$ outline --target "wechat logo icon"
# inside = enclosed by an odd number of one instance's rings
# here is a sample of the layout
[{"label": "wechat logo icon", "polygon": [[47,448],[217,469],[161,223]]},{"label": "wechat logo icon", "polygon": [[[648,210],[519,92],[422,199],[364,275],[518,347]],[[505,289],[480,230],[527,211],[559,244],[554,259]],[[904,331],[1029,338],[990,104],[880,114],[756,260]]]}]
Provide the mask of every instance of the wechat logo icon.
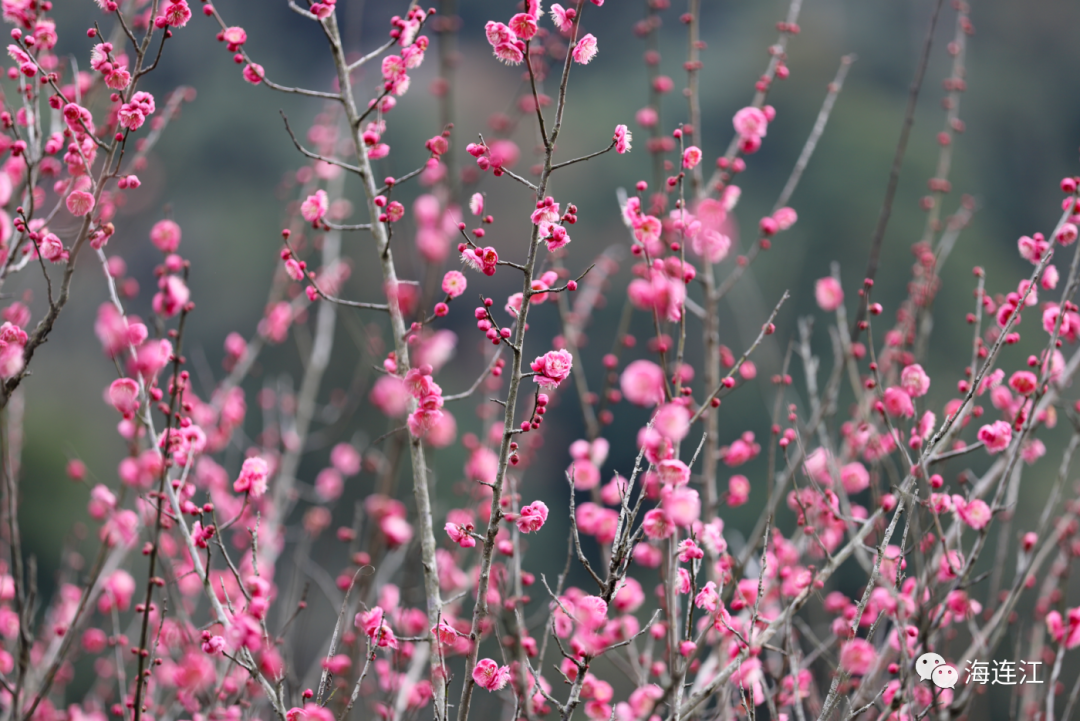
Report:
[{"label": "wechat logo icon", "polygon": [[946,664],[943,657],[935,653],[924,653],[916,660],[915,670],[923,681],[931,681],[939,688],[954,688],[959,678],[958,672],[953,666]]}]

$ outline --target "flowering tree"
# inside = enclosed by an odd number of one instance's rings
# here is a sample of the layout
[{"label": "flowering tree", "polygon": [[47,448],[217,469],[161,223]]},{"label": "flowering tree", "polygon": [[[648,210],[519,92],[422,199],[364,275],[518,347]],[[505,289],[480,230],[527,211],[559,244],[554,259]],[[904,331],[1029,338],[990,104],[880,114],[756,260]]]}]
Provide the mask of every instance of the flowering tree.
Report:
[{"label": "flowering tree", "polygon": [[[98,0],[102,20],[87,30],[91,70],[65,69],[49,0],[2,0],[11,31],[9,78],[19,90],[0,115],[4,160],[0,181],[0,276],[41,272],[48,310],[34,325],[28,299],[5,306],[0,341],[3,566],[0,570],[0,709],[6,719],[159,718],[476,718],[500,700],[506,718],[674,719],[719,718],[916,718],[968,714],[979,688],[976,674],[958,686],[928,684],[924,662],[970,669],[999,651],[1008,635],[1046,670],[1045,684],[1016,686],[1024,717],[1069,717],[1080,687],[1057,701],[1067,651],[1080,645],[1080,609],[1067,607],[1065,580],[1080,525],[1067,481],[1080,419],[1065,398],[1080,357],[1065,348],[1080,339],[1080,252],[1059,271],[1054,259],[1076,241],[1080,209],[1076,178],[1061,180],[1062,213],[1049,231],[1018,240],[1028,275],[995,279],[975,267],[971,355],[951,366],[956,397],[934,402],[926,369],[931,312],[948,257],[974,208],[968,199],[943,218],[971,24],[966,4],[957,2],[938,169],[921,209],[928,215],[905,299],[890,324],[872,293],[882,244],[942,1],[935,6],[864,279],[845,286],[837,273],[816,281],[815,296],[834,348],[832,369],[821,379],[809,315],[799,320],[772,388],[772,427],[721,437],[722,399],[758,379],[753,353],[773,334],[786,291],[770,288],[776,307],[739,355],[724,344],[719,308],[756,258],[798,220],[790,200],[824,130],[853,58],[844,57],[790,178],[747,248],[735,240],[740,175],[766,140],[776,112],[766,101],[774,85],[788,76],[786,47],[799,33],[800,0],[792,1],[750,103],[722,123],[701,118],[700,0],[688,0],[684,122],[661,121],[662,98],[676,82],[661,74],[654,41],[670,0],[650,0],[635,32],[654,48],[645,54],[650,103],[637,113],[654,176],[613,192],[626,243],[593,259],[574,252],[578,207],[558,194],[556,180],[643,144],[621,123],[583,157],[565,157],[558,147],[574,84],[606,42],[603,0],[542,7],[534,0],[483,27],[495,59],[523,74],[519,113],[471,143],[454,124],[455,1],[427,10],[412,2],[389,24],[387,42],[355,57],[344,51],[335,0],[288,4],[300,19],[322,29],[337,75],[327,90],[282,86],[245,48],[247,33],[208,2],[195,20],[186,0]],[[248,83],[317,100],[323,109],[302,137],[284,119],[283,134],[305,161],[262,322],[225,340],[225,375],[205,401],[195,395],[184,354],[185,321],[195,310],[180,249],[183,219],[158,221],[148,238],[162,254],[147,323],[124,308],[139,292],[121,257],[105,255],[117,206],[141,185],[135,172],[191,90],[178,88],[161,107],[139,82],[156,68],[173,32],[207,32],[211,22]],[[71,461],[67,473],[86,486],[100,546],[90,567],[69,569],[54,599],[39,599],[19,528],[21,382],[67,303],[79,254],[93,256],[110,299],[98,309],[95,331],[118,376],[104,391],[127,449],[115,482],[89,483],[85,464]],[[311,478],[300,470],[309,440],[323,422],[317,411],[339,317],[363,316],[379,374],[367,395],[371,412],[391,418],[391,431],[365,448],[339,442]],[[438,36],[442,122],[422,144],[430,159],[403,173],[384,137],[430,48],[429,32]],[[310,336],[301,383],[287,401],[262,393],[257,402],[280,416],[271,432],[246,440],[247,378],[261,352],[303,327]],[[569,445],[563,506],[548,507],[528,481],[550,414],[580,414],[586,436]],[[290,543],[298,565],[327,578],[321,591],[338,607],[311,662],[292,628],[308,604],[278,578]],[[470,387],[447,394],[437,380],[457,344],[444,319],[460,310],[470,282],[481,293],[471,313],[488,351]],[[466,494],[445,508],[432,495],[432,470],[458,433],[452,405],[480,407],[484,431],[464,436]],[[1070,431],[1054,484],[1037,525],[1013,528],[1013,510],[1061,419]],[[348,479],[363,473],[379,480],[336,539],[349,549],[350,566],[326,570],[311,558],[312,541],[332,525]],[[582,349],[585,329],[605,295],[625,305],[615,347],[599,357]],[[565,569],[554,579],[530,571],[529,539],[552,545],[552,513],[569,519]],[[616,437],[604,436],[618,408],[641,419],[632,468],[603,470]],[[758,487],[767,497],[753,532],[729,548],[724,526]],[[484,188],[510,183],[533,203],[527,218],[489,206]],[[343,297],[354,262],[378,265],[382,286],[357,299]],[[518,173],[517,125],[535,135],[540,156],[531,173]],[[82,658],[91,659],[97,677],[81,699],[68,692]],[[483,292],[493,275],[512,275],[522,288],[504,301]],[[401,277],[394,251],[417,254],[424,277]],[[557,337],[530,332],[529,313],[558,317]],[[730,141],[706,175],[706,130]],[[1031,349],[1025,366],[1008,367],[1001,349],[1023,343]],[[641,348],[627,329],[638,312],[654,330]],[[765,453],[768,471],[749,477],[734,470]],[[498,214],[517,242],[487,240]],[[1027,590],[1038,596],[1032,619],[1015,613]],[[350,196],[363,199],[363,222],[348,225]],[[617,265],[629,248],[633,278],[620,285]],[[393,493],[398,475],[411,477],[411,502]],[[859,577],[857,594],[841,591],[840,573]],[[353,257],[343,249],[347,232],[363,239]],[[1021,314],[1041,319],[1021,340]],[[686,340],[698,333],[704,353],[695,359]],[[590,389],[590,367],[602,369],[603,387]],[[361,71],[380,79],[367,93]]]}]

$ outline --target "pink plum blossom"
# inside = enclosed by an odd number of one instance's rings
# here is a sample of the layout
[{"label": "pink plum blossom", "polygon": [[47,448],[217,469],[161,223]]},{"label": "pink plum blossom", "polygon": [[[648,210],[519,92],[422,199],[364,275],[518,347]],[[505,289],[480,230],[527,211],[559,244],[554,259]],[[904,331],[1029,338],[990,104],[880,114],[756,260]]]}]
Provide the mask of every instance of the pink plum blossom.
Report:
[{"label": "pink plum blossom", "polygon": [[636,405],[645,406],[656,405],[664,401],[665,376],[663,371],[657,364],[647,360],[638,360],[629,364],[624,370],[620,378],[620,387],[625,398]]},{"label": "pink plum blossom", "polygon": [[883,401],[886,412],[893,417],[899,417],[910,418],[914,416],[915,410],[910,395],[906,392],[904,388],[894,386],[885,390],[883,396]]},{"label": "pink plum blossom", "polygon": [[573,59],[580,64],[585,65],[589,63],[596,55],[598,51],[597,40],[595,36],[591,34],[587,34],[581,38],[575,46],[572,52]]},{"label": "pink plum blossom", "polygon": [[952,500],[954,509],[961,520],[975,530],[981,530],[988,525],[992,517],[991,509],[986,502],[980,499],[974,499],[968,502],[962,496],[954,495]]},{"label": "pink plum blossom", "polygon": [[877,660],[877,653],[872,644],[863,638],[855,638],[843,644],[840,653],[840,666],[850,674],[861,676],[870,672]]},{"label": "pink plum blossom", "polygon": [[313,194],[307,197],[301,205],[301,215],[306,221],[314,223],[320,220],[327,212],[329,208],[329,203],[328,196],[325,190],[319,189]]},{"label": "pink plum blossom", "polygon": [[701,161],[702,151],[696,146],[690,146],[685,149],[682,160],[682,167],[687,170],[695,168]]},{"label": "pink plum blossom", "polygon": [[442,283],[442,290],[451,298],[456,298],[463,294],[467,287],[467,281],[464,275],[458,271],[452,270],[445,273]]},{"label": "pink plum blossom", "polygon": [[107,400],[126,419],[132,419],[140,406],[138,397],[139,388],[137,382],[129,378],[121,378],[112,382],[108,389]]},{"label": "pink plum blossom", "polygon": [[844,294],[839,282],[835,278],[829,277],[824,277],[817,281],[815,287],[815,298],[820,308],[827,312],[833,312],[837,310],[843,302]]},{"label": "pink plum blossom", "polygon": [[505,687],[510,679],[510,671],[508,666],[498,666],[497,662],[489,658],[478,660],[472,672],[472,677],[476,684],[489,691],[498,691]]},{"label": "pink plum blossom", "polygon": [[66,207],[71,214],[77,216],[84,216],[90,213],[95,206],[95,201],[94,196],[85,191],[74,191],[68,195],[66,202]]},{"label": "pink plum blossom", "polygon": [[920,364],[913,364],[905,367],[901,373],[901,387],[913,398],[925,396],[928,391],[930,384],[930,379]]},{"label": "pink plum blossom", "polygon": [[516,524],[519,530],[524,533],[531,533],[540,530],[546,521],[548,516],[548,507],[541,501],[535,501],[521,509]]},{"label": "pink plum blossom", "polygon": [[736,131],[741,137],[753,137],[760,138],[766,135],[769,120],[766,115],[761,109],[750,106],[740,110],[733,116],[733,124]]},{"label": "pink plum blossom", "polygon": [[259,498],[266,492],[269,473],[269,466],[266,460],[258,456],[245,459],[240,474],[233,485],[233,490],[238,493],[248,492],[253,498]]},{"label": "pink plum blossom", "polygon": [[552,388],[556,387],[570,375],[573,359],[569,352],[565,350],[551,351],[535,359],[530,366],[535,374],[532,379],[541,387]]},{"label": "pink plum blossom", "polygon": [[981,427],[978,432],[978,439],[983,442],[989,453],[994,454],[998,453],[1006,449],[1011,441],[1012,437],[1012,428],[1007,422],[999,420]]}]

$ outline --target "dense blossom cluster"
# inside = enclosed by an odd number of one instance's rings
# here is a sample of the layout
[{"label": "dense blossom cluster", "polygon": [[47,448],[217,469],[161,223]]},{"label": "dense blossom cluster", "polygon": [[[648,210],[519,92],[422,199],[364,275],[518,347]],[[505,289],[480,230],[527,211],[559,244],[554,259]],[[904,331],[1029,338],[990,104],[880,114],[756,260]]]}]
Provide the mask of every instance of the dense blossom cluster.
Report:
[{"label": "dense blossom cluster", "polygon": [[[1017,696],[1024,717],[1052,716],[1067,652],[1080,645],[1080,608],[1068,607],[1067,569],[1080,552],[1080,506],[1067,487],[1075,429],[1040,519],[1014,517],[1018,497],[1054,474],[1041,463],[1080,409],[1066,398],[1078,367],[1080,179],[1062,179],[1062,215],[1052,230],[1018,239],[1027,277],[994,278],[975,267],[971,360],[929,359],[930,317],[952,245],[973,211],[967,198],[943,221],[949,180],[932,178],[907,295],[890,323],[871,276],[845,285],[837,273],[815,280],[812,292],[833,339],[834,369],[821,380],[809,320],[799,322],[783,367],[760,375],[756,350],[775,333],[785,293],[740,355],[720,343],[724,296],[762,252],[799,239],[791,196],[842,85],[846,58],[788,188],[741,242],[738,176],[774,130],[773,83],[788,77],[786,45],[799,31],[795,1],[750,104],[732,113],[730,145],[706,177],[715,146],[701,134],[699,2],[688,3],[687,122],[672,125],[659,110],[676,80],[659,73],[659,52],[645,52],[650,103],[635,114],[654,173],[618,194],[630,268],[621,276],[616,254],[584,259],[585,234],[571,231],[582,209],[551,190],[552,177],[630,152],[634,133],[619,123],[606,149],[569,159],[557,150],[575,77],[596,57],[612,8],[599,0],[550,5],[525,0],[514,15],[482,28],[496,58],[522,73],[514,114],[494,113],[488,136],[461,148],[476,162],[457,167],[453,123],[412,140],[389,132],[433,44],[454,35],[461,20],[413,5],[390,21],[387,43],[369,55],[345,56],[333,0],[289,4],[326,34],[337,73],[332,92],[281,87],[248,53],[249,33],[203,1],[202,14],[249,83],[328,102],[297,147],[310,162],[291,177],[279,260],[263,318],[248,332],[224,339],[223,377],[199,398],[185,356],[186,319],[195,311],[180,220],[158,219],[143,242],[161,254],[146,302],[122,257],[106,255],[119,207],[140,188],[146,154],[189,93],[182,88],[161,103],[139,85],[172,33],[198,26],[186,0],[96,1],[103,18],[118,25],[110,41],[88,29],[89,70],[66,69],[49,0],[0,0],[11,33],[9,78],[16,89],[0,110],[0,282],[28,268],[45,272],[46,314],[32,328],[33,293],[3,307],[0,329],[0,403],[6,521],[0,579],[0,711],[22,721],[279,718],[283,721],[487,717],[499,696],[518,718],[663,719],[835,716],[913,721],[931,714],[963,716],[977,703],[975,685],[938,689],[920,681],[914,659],[931,652],[958,666],[1027,639],[1051,675],[1045,691]],[[105,273],[93,328],[114,378],[101,391],[126,452],[114,476],[72,458],[66,473],[82,487],[100,551],[93,567],[70,562],[41,615],[17,525],[17,464],[5,455],[20,444],[21,382],[65,305],[78,255],[94,255]],[[320,402],[340,314],[382,320],[354,325],[367,387]],[[952,153],[971,20],[958,0],[940,153]],[[302,380],[250,392],[248,377],[296,332],[304,359]],[[770,394],[771,428],[726,416],[725,396],[757,382]],[[608,297],[626,305],[610,353],[588,348],[585,328]],[[470,283],[482,289],[473,315],[483,356],[477,364],[451,328]],[[529,204],[497,225],[485,188],[512,182]],[[387,432],[368,442],[336,435],[363,401]],[[324,625],[287,574],[308,575],[338,610]],[[655,43],[669,0],[650,0],[634,33]],[[518,125],[537,139],[538,163],[519,175]],[[433,92],[451,118],[450,61],[443,53]],[[345,300],[354,266],[377,268],[381,281]],[[558,510],[535,468],[565,468]],[[422,167],[396,177],[399,142],[423,153]],[[478,418],[460,435],[452,404],[472,400]],[[504,301],[489,296],[496,272],[522,282]],[[555,542],[569,565],[555,578],[541,572]],[[346,232],[371,234],[355,258],[342,250]],[[560,329],[542,340],[529,324],[542,314]],[[357,71],[369,62],[375,88],[365,98]],[[76,684],[82,658],[92,661],[96,682]],[[367,222],[351,224],[351,197],[361,198]],[[995,564],[980,575],[992,537],[999,544]],[[742,517],[752,502],[762,513],[751,531]],[[249,401],[262,412],[262,431],[248,421]],[[562,435],[580,413],[583,438]],[[460,374],[444,372],[461,347]],[[326,635],[298,638],[301,623]],[[397,264],[405,245],[417,262]]]}]

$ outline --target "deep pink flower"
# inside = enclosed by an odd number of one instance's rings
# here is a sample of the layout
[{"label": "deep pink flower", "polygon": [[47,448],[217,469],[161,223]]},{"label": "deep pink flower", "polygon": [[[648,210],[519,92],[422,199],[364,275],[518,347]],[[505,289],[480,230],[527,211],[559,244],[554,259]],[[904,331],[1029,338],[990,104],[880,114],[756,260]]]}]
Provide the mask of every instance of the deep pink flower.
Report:
[{"label": "deep pink flower", "polygon": [[471,534],[474,528],[472,523],[462,524],[460,523],[448,522],[443,526],[451,541],[457,544],[462,548],[471,548],[476,545],[476,541]]},{"label": "deep pink flower", "polygon": [[625,125],[616,125],[614,137],[615,143],[615,148],[617,153],[622,154],[629,152],[631,149],[632,134]]},{"label": "deep pink flower", "polygon": [[513,65],[520,64],[524,59],[525,46],[523,42],[515,38],[515,39],[500,43],[494,47],[493,51],[496,57],[501,60],[504,64]]},{"label": "deep pink flower", "polygon": [[474,215],[478,216],[482,214],[484,209],[484,194],[477,192],[471,196],[469,204],[470,212]]},{"label": "deep pink flower", "polygon": [[516,523],[519,530],[524,533],[531,533],[540,530],[546,521],[548,516],[548,507],[541,501],[534,501],[534,502],[522,508]]},{"label": "deep pink flower", "polygon": [[1026,396],[1031,395],[1036,389],[1038,384],[1038,380],[1035,374],[1029,371],[1017,371],[1011,377],[1009,381],[1009,385],[1015,391],[1021,395]]},{"label": "deep pink flower", "polygon": [[162,13],[159,17],[155,19],[155,24],[158,28],[167,25],[173,27],[184,27],[193,15],[185,0],[169,0]]},{"label": "deep pink flower", "polygon": [[557,386],[570,375],[573,360],[571,354],[565,350],[551,351],[535,359],[530,366],[537,375],[533,376],[534,381],[540,386],[553,388]]},{"label": "deep pink flower", "polygon": [[395,515],[386,515],[381,518],[379,522],[379,527],[388,546],[395,548],[407,544],[411,539],[413,535],[413,528],[403,516],[394,514]]},{"label": "deep pink flower", "polygon": [[855,638],[842,645],[840,656],[840,666],[850,674],[861,676],[867,674],[873,667],[877,660],[877,653],[872,644],[864,639],[860,638]]},{"label": "deep pink flower", "polygon": [[571,240],[564,226],[560,225],[551,225],[550,234],[545,238],[549,252],[553,252],[569,244]]},{"label": "deep pink flower", "polygon": [[815,286],[815,298],[820,308],[827,312],[833,312],[837,310],[843,302],[844,295],[840,284],[835,278],[829,277],[818,279]]},{"label": "deep pink flower", "polygon": [[213,656],[219,656],[224,652],[226,645],[225,637],[218,635],[213,635],[204,641],[201,647],[204,653]]},{"label": "deep pink flower", "polygon": [[794,225],[797,220],[797,214],[795,210],[789,207],[783,207],[774,212],[772,216],[777,225],[778,230],[782,231],[787,229]]},{"label": "deep pink flower", "polygon": [[930,384],[930,379],[920,364],[913,364],[904,368],[901,374],[901,386],[912,398],[924,396],[928,391]]},{"label": "deep pink flower", "polygon": [[1070,222],[1065,222],[1061,227],[1055,236],[1058,243],[1063,246],[1067,246],[1075,242],[1078,236],[1078,229],[1076,225]]},{"label": "deep pink flower", "polygon": [[269,473],[269,465],[263,458],[257,456],[245,459],[239,476],[233,485],[233,490],[237,493],[247,492],[254,498],[259,498],[266,492]]},{"label": "deep pink flower", "polygon": [[263,66],[261,64],[253,63],[249,63],[244,68],[242,72],[243,77],[249,84],[257,85],[262,82],[265,75]]},{"label": "deep pink flower", "polygon": [[653,107],[646,107],[639,110],[635,115],[635,119],[638,124],[645,128],[651,128],[655,126],[659,120],[658,112]]},{"label": "deep pink flower", "polygon": [[152,306],[155,312],[165,317],[172,317],[181,311],[190,298],[190,292],[183,279],[175,275],[169,275],[162,278],[159,282],[159,292],[152,298]]},{"label": "deep pink flower", "polygon": [[869,473],[863,464],[857,461],[845,465],[841,469],[841,483],[848,494],[855,494],[869,487],[870,478]]},{"label": "deep pink flower", "polygon": [[488,276],[493,276],[496,272],[498,260],[498,254],[494,248],[489,246],[481,249],[466,248],[462,253],[461,258],[464,263],[473,269],[482,272]]},{"label": "deep pink flower", "polygon": [[575,618],[580,626],[591,631],[597,629],[606,622],[608,605],[601,597],[588,595],[576,600],[574,604]]},{"label": "deep pink flower", "polygon": [[968,502],[961,496],[955,494],[952,499],[954,508],[957,514],[964,523],[976,530],[980,530],[986,527],[991,520],[992,514],[988,505],[980,499],[974,499]]},{"label": "deep pink flower", "polygon": [[661,483],[671,486],[679,486],[686,485],[689,481],[691,472],[689,467],[680,460],[669,459],[661,461],[658,465],[658,472]]},{"label": "deep pink flower", "polygon": [[467,281],[464,275],[460,272],[452,269],[445,274],[441,286],[444,292],[451,298],[456,298],[463,294],[467,287]]},{"label": "deep pink flower", "polygon": [[1068,610],[1064,621],[1059,611],[1052,611],[1046,615],[1046,623],[1048,631],[1054,640],[1065,645],[1066,649],[1072,649],[1080,645],[1080,608],[1073,608]]},{"label": "deep pink flower", "polygon": [[385,621],[385,613],[382,607],[377,606],[369,611],[357,613],[354,618],[354,625],[362,631],[380,647],[398,649],[398,642],[391,628]]},{"label": "deep pink flower", "polygon": [[511,40],[515,37],[510,29],[505,24],[493,21],[488,21],[485,27],[486,37],[489,43],[493,47]]},{"label": "deep pink flower", "polygon": [[730,507],[737,507],[745,504],[749,500],[750,486],[749,479],[742,475],[734,475],[729,480],[729,486],[727,498],[727,502]]},{"label": "deep pink flower", "polygon": [[1046,451],[1045,445],[1040,439],[1034,438],[1026,440],[1021,449],[1021,455],[1024,461],[1030,465],[1035,463],[1038,459],[1045,455]]},{"label": "deep pink flower", "polygon": [[234,26],[229,26],[221,34],[222,40],[227,43],[228,51],[234,53],[246,42],[247,38],[246,32],[242,27]]},{"label": "deep pink flower", "polygon": [[152,228],[150,232],[150,241],[163,253],[168,254],[175,253],[181,240],[182,234],[180,226],[174,221],[166,219],[157,222]]},{"label": "deep pink flower", "polygon": [[596,55],[598,51],[597,40],[592,34],[587,34],[579,40],[572,52],[573,58],[576,62],[585,65],[589,63]]},{"label": "deep pink flower", "polygon": [[1040,233],[1036,233],[1034,237],[1022,236],[1018,241],[1019,254],[1025,259],[1034,264],[1039,263],[1043,256],[1049,249],[1050,245]]},{"label": "deep pink flower", "polygon": [[691,237],[691,248],[695,254],[714,264],[722,261],[728,255],[731,245],[731,239],[717,230],[710,228],[705,228]]},{"label": "deep pink flower", "polygon": [[624,370],[620,378],[620,387],[624,397],[632,403],[642,406],[651,406],[664,402],[664,392],[665,378],[663,370],[656,364],[647,360],[638,360],[629,364]]},{"label": "deep pink flower", "polygon": [[510,679],[510,671],[508,666],[498,666],[497,662],[489,658],[485,658],[478,661],[472,672],[472,677],[476,684],[489,691],[498,691],[505,687]]},{"label": "deep pink flower", "polygon": [[73,191],[68,196],[66,200],[66,207],[72,215],[79,216],[84,216],[91,212],[95,206],[95,199],[91,193],[84,191]]},{"label": "deep pink flower", "polygon": [[710,612],[716,611],[720,604],[720,600],[715,583],[710,580],[695,597],[694,601],[695,607],[701,609],[703,608]]},{"label": "deep pink flower", "polygon": [[657,508],[646,512],[643,520],[642,527],[647,537],[654,540],[658,540],[670,537],[674,533],[675,527],[665,510]]},{"label": "deep pink flower", "polygon": [[304,219],[309,222],[315,222],[319,220],[327,213],[329,206],[328,196],[325,190],[319,189],[314,194],[307,197],[301,205],[301,214]]},{"label": "deep pink flower", "polygon": [[1011,441],[1012,437],[1012,429],[1009,423],[999,420],[981,427],[978,432],[978,439],[983,442],[989,453],[995,454],[1006,449]]},{"label": "deep pink flower", "polygon": [[420,407],[408,416],[407,423],[411,435],[418,438],[422,438],[437,425],[443,414],[442,410],[436,409],[427,409]]},{"label": "deep pink flower", "polygon": [[138,398],[138,382],[129,378],[121,378],[112,382],[108,389],[107,400],[126,419],[132,419],[140,406]]},{"label": "deep pink flower", "polygon": [[391,418],[399,418],[404,416],[408,410],[408,394],[401,379],[396,376],[382,375],[373,385],[368,397],[372,404],[385,415]]},{"label": "deep pink flower", "polygon": [[662,406],[657,412],[653,420],[653,427],[661,436],[675,443],[685,438],[689,431],[690,411],[680,403],[669,403]]},{"label": "deep pink flower", "polygon": [[760,138],[765,136],[767,132],[768,119],[764,112],[758,108],[750,106],[740,110],[733,116],[733,124],[736,131],[741,137],[753,137]]},{"label": "deep pink flower", "polygon": [[756,457],[760,452],[760,444],[754,442],[754,434],[751,432],[747,432],[740,438],[736,440],[727,448],[721,449],[722,458],[727,466],[732,467],[736,467],[745,463]]},{"label": "deep pink flower", "polygon": [[901,417],[910,418],[914,416],[915,409],[910,396],[902,387],[894,386],[885,390],[883,396],[883,401],[886,412],[893,417]]},{"label": "deep pink flower", "polygon": [[701,506],[700,497],[696,490],[684,486],[675,488],[665,486],[661,491],[661,504],[671,521],[677,526],[687,528],[700,518]]},{"label": "deep pink flower", "polygon": [[693,560],[699,560],[704,558],[704,551],[695,543],[693,539],[687,538],[680,542],[678,549],[678,557],[680,562],[687,563]]},{"label": "deep pink flower", "polygon": [[701,150],[696,146],[690,146],[685,149],[682,160],[682,167],[685,169],[692,169],[700,163],[702,156]]},{"label": "deep pink flower", "polygon": [[68,255],[65,250],[62,242],[59,237],[52,233],[48,233],[38,241],[38,246],[41,257],[54,263],[66,260]]},{"label": "deep pink flower", "polygon": [[631,577],[627,577],[612,598],[612,606],[621,613],[632,613],[638,609],[645,601],[645,595],[641,585],[637,580]]},{"label": "deep pink flower", "polygon": [[536,17],[525,13],[517,13],[509,21],[508,26],[515,35],[522,40],[529,40],[536,34],[538,29]]},{"label": "deep pink flower", "polygon": [[95,332],[102,344],[104,352],[111,357],[117,355],[129,345],[139,345],[146,339],[147,331],[145,325],[138,323],[129,323],[125,317],[120,313],[112,303],[103,303],[99,308],[95,325]]},{"label": "deep pink flower", "polygon": [[561,6],[561,4],[556,3],[551,6],[551,16],[554,23],[561,33],[568,33],[572,30],[573,24],[572,16],[568,14],[568,11]]}]

